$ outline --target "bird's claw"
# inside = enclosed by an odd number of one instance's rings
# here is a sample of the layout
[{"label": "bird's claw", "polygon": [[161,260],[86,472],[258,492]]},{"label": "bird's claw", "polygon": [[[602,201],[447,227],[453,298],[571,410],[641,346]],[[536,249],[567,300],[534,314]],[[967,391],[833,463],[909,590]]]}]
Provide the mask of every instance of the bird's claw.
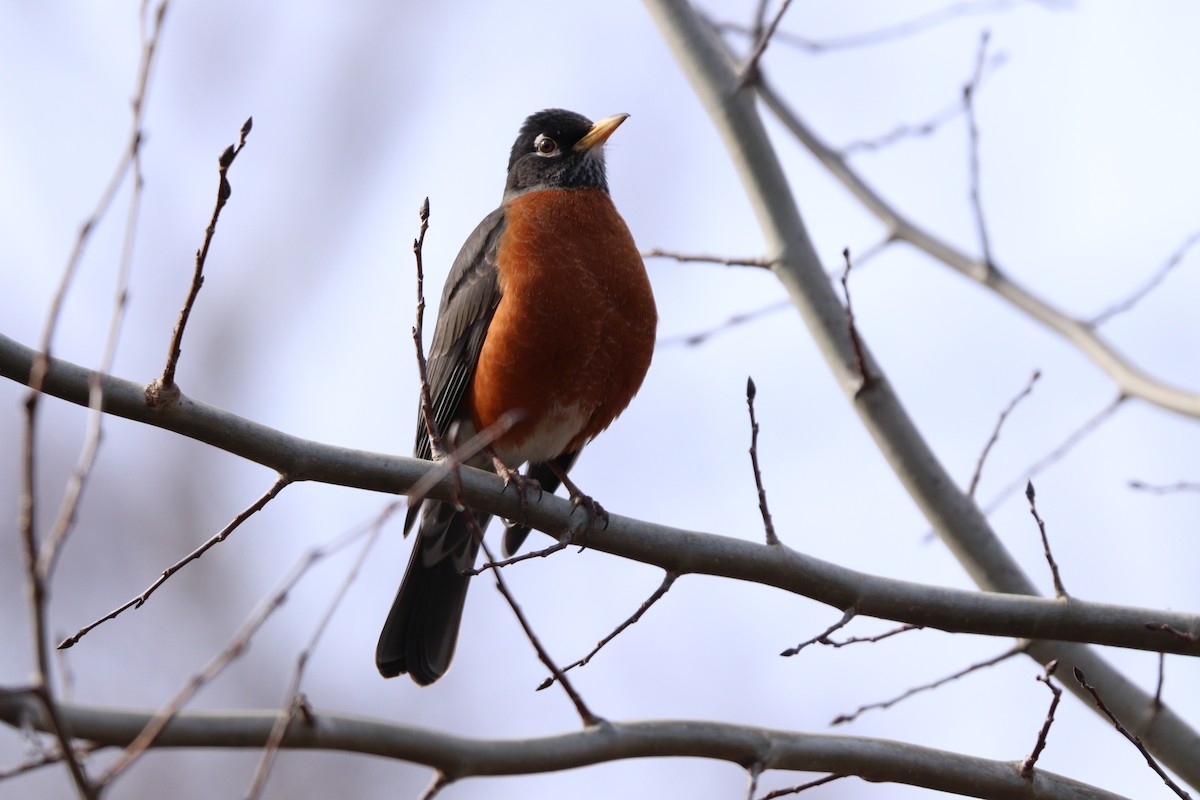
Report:
[{"label": "bird's claw", "polygon": [[504,464],[497,459],[495,465],[498,473],[502,479],[506,489],[510,486],[515,485],[518,492],[522,523],[527,522],[528,494],[531,490],[537,490],[537,500],[540,501],[544,490],[538,480],[521,474],[519,470],[513,469]]},{"label": "bird's claw", "polygon": [[570,502],[577,508],[583,508],[587,515],[587,521],[582,530],[583,543],[579,552],[587,548],[589,537],[596,528],[597,519],[603,521],[603,529],[607,529],[609,522],[609,514],[600,504],[591,497],[580,492],[576,491],[570,494]]}]

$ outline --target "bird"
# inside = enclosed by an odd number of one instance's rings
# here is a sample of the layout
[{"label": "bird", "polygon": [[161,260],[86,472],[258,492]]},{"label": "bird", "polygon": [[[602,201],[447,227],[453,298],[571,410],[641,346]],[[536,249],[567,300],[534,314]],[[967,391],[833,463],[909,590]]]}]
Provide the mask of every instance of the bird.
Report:
[{"label": "bird", "polygon": [[[564,109],[545,109],[526,118],[510,151],[501,205],[483,219],[465,241],[447,277],[426,364],[435,431],[464,442],[510,415],[517,421],[468,463],[499,473],[523,493],[534,484],[549,492],[566,485],[574,502],[588,511],[589,527],[607,512],[566,477],[583,447],[614,421],[638,392],[651,363],[657,327],[657,309],[646,268],[628,226],[617,211],[609,193],[604,154],[605,142],[630,115],[616,114],[596,121]],[[410,504],[404,530],[407,535],[419,513],[420,519],[409,563],[378,640],[375,665],[385,679],[406,673],[420,686],[430,685],[446,673],[455,652],[470,576],[490,514],[428,499]],[[530,529],[517,519],[509,523],[502,543],[505,556],[517,551]],[[424,416],[419,410],[414,456],[428,460],[435,458]],[[524,477],[516,470],[528,463]]]}]

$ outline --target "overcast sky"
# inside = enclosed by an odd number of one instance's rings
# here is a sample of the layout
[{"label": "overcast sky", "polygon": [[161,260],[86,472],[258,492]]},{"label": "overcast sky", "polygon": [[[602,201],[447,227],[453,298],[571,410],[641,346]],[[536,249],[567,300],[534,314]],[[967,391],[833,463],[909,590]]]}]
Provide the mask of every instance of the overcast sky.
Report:
[{"label": "overcast sky", "polygon": [[[229,175],[233,186],[185,342],[178,380],[185,393],[302,438],[405,455],[412,444],[417,381],[409,334],[415,304],[410,245],[423,197],[433,205],[424,258],[434,299],[461,241],[500,200],[508,150],[524,116],[546,107],[632,115],[607,145],[611,193],[642,247],[731,256],[763,256],[763,237],[716,133],[641,4],[179,2],[171,4],[146,103],[142,202],[116,375],[145,382],[159,373],[216,190],[216,159],[251,114],[255,129]],[[1200,12],[1192,2],[989,3],[908,35],[815,53],[779,40],[766,52],[765,72],[816,131],[836,147],[929,120],[958,102],[989,30],[986,77],[977,94],[983,204],[995,260],[1026,288],[1071,313],[1088,318],[1141,287],[1200,226],[1200,111],[1194,101]],[[759,541],[763,535],[746,448],[745,378],[757,381],[763,472],[778,533],[790,547],[864,572],[968,589],[972,585],[886,466],[792,309],[773,311],[686,348],[678,338],[780,303],[786,295],[769,271],[650,259],[662,341],[640,397],[579,461],[576,481],[616,514]],[[688,576],[576,678],[592,709],[609,719],[716,719],[826,733],[830,719],[1002,652],[1010,641],[921,632],[867,647],[776,655],[840,618],[840,611],[755,585]],[[1008,304],[905,246],[892,246],[850,277],[860,330],[943,463],[965,486],[999,414],[1038,369],[1043,377],[1009,419],[977,492],[987,502],[1117,396],[1113,382],[1068,344]],[[66,258],[127,143],[140,43],[137,2],[0,5],[0,332],[35,345]],[[1156,495],[1128,488],[1130,479],[1161,485],[1200,478],[1200,425],[1135,401],[1034,480],[1068,590],[1085,599],[1182,611],[1198,607],[1197,493]],[[333,487],[296,485],[144,606],[96,630],[66,658],[79,701],[122,706],[158,706],[213,654],[305,551],[371,519],[391,498]],[[426,690],[376,674],[372,649],[408,555],[396,522],[389,524],[314,653],[304,689],[314,707],[477,736],[514,737],[574,730],[579,722],[560,692],[533,693],[544,672],[497,591],[483,580],[471,592],[456,662],[446,678]],[[163,431],[109,419],[98,465],[52,591],[51,626],[64,636],[141,591],[161,570],[218,530],[273,483],[270,471]],[[1034,661],[1017,659],[832,732],[900,739],[1001,760],[1021,759],[1032,745],[1049,699]],[[566,552],[509,570],[510,581],[543,641],[563,663],[580,657],[659,585],[658,571],[594,552]],[[969,196],[967,128],[959,115],[932,134],[857,154],[851,162],[910,218],[970,253],[980,252]],[[743,797],[746,774],[725,762],[636,761],[545,776],[469,781],[446,789],[444,798],[663,796]],[[196,708],[277,706],[295,661],[350,565],[351,552],[315,568],[236,665],[196,698]],[[1158,289],[1102,332],[1153,376],[1200,391],[1200,253],[1187,253]],[[1134,798],[1167,796],[1135,751],[1077,699],[1065,698],[1041,766]],[[829,270],[877,243],[885,231],[764,111],[812,238]],[[53,343],[57,356],[94,367],[103,349],[129,199],[127,183],[90,240]],[[283,756],[264,796],[416,797],[432,776],[427,768],[375,759],[302,752]],[[257,753],[154,753],[111,796],[236,797],[249,785]],[[952,4],[796,1],[780,29],[816,41],[839,42]],[[32,667],[15,524],[0,542],[0,653],[0,684],[22,684]],[[84,412],[50,399],[39,431],[42,519],[49,518],[82,442]],[[998,533],[1043,591],[1052,591],[1035,525],[1019,492],[992,515]],[[22,391],[0,382],[0,519],[16,519]],[[1197,664],[1168,658],[1166,698],[1200,726]],[[930,796],[912,788],[841,781],[810,793],[819,798]],[[1153,691],[1159,659],[1147,653],[1109,652],[1130,678]],[[66,773],[48,770],[14,783],[24,797],[63,797]],[[750,23],[757,1],[702,3],[716,20]],[[0,734],[0,767],[18,762],[27,745],[5,728]],[[763,790],[798,783],[804,776],[770,773]],[[864,620],[854,635],[890,627]]]}]

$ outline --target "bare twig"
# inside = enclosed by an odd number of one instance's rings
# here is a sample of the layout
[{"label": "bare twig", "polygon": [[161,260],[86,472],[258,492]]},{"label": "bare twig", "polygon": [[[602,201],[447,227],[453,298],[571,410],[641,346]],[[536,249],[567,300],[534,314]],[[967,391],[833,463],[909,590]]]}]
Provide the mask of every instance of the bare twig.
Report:
[{"label": "bare twig", "polygon": [[1139,398],[1179,414],[1200,418],[1200,393],[1184,389],[1149,375],[1099,336],[1091,325],[1067,314],[1012,280],[995,263],[990,270],[973,256],[911,221],[867,183],[839,152],[824,142],[786,102],[761,74],[756,87],[759,96],[785,126],[867,209],[887,227],[893,238],[907,243],[958,272],[986,286],[1022,312],[1065,338],[1112,379],[1121,393]]},{"label": "bare twig", "polygon": [[1023,390],[1015,396],[1006,408],[1001,412],[991,434],[978,459],[967,490],[967,496],[974,497],[985,462],[991,450],[997,442],[1002,428],[1007,418],[1021,401],[1031,393],[1037,381],[1041,376],[1040,371],[1035,370]]},{"label": "bare twig", "polygon": [[865,643],[876,643],[900,634],[916,630],[924,630],[923,626],[906,624],[877,635],[866,637],[850,637],[841,641],[824,638],[819,641],[820,644],[837,649],[847,646]]},{"label": "bare twig", "polygon": [[504,559],[497,562],[488,561],[478,567],[467,570],[463,573],[474,576],[492,569],[503,568],[519,562],[536,558],[544,558],[566,549],[570,544],[570,529],[568,529],[556,543],[545,548],[531,551]]},{"label": "bare twig", "polygon": [[843,617],[836,623],[832,625],[816,636],[802,642],[794,647],[786,649],[779,654],[784,657],[791,657],[796,655],[804,649],[813,644],[826,641],[829,636],[847,625],[858,613],[854,607],[850,607],[844,611]]},{"label": "bare twig", "polygon": [[975,70],[969,82],[963,87],[963,102],[968,122],[969,149],[970,197],[978,234],[983,264],[989,272],[994,268],[994,260],[985,215],[983,209],[981,183],[980,135],[975,107],[976,95],[982,78],[990,32],[984,31],[981,35],[977,56]]},{"label": "bare twig", "polygon": [[656,349],[663,349],[676,346],[685,346],[692,347],[702,344],[715,335],[730,330],[735,327],[791,308],[791,302],[785,299],[758,308],[751,311],[734,314],[718,325],[693,333],[661,338],[656,342]]},{"label": "bare twig", "polygon": [[1183,242],[1142,286],[1127,297],[1115,303],[1093,317],[1088,323],[1093,327],[1097,327],[1107,322],[1113,317],[1126,312],[1130,310],[1163,282],[1166,277],[1183,261],[1195,245],[1200,244],[1200,229],[1189,235]]},{"label": "bare twig", "polygon": [[430,219],[430,201],[426,196],[419,210],[420,226],[418,235],[413,244],[417,284],[416,288],[417,300],[415,323],[412,329],[412,335],[415,347],[420,385],[422,417],[429,437],[431,453],[435,459],[442,458],[445,454],[441,433],[437,430],[436,417],[428,378],[427,363],[423,348],[423,320],[426,305],[423,288],[423,246]]},{"label": "bare twig", "polygon": [[1022,477],[1012,481],[997,492],[983,508],[984,512],[989,514],[996,510],[1011,496],[1023,490],[1028,481],[1049,467],[1059,462],[1076,446],[1108,420],[1129,398],[1123,394],[1118,394],[1116,398],[1070,433],[1048,453],[1025,469]]},{"label": "bare twig", "polygon": [[1173,484],[1150,484],[1136,480],[1130,480],[1127,485],[1132,489],[1146,492],[1154,494],[1169,494],[1183,492],[1200,492],[1200,482],[1179,481]]},{"label": "bare twig", "polygon": [[1028,481],[1026,488],[1026,496],[1028,500],[1031,514],[1037,523],[1044,548],[1044,554],[1051,572],[1055,588],[1056,598],[1065,599],[1068,595],[1062,582],[1058,567],[1053,557],[1049,543],[1044,522],[1037,511],[1035,499],[1036,495],[1032,481]]},{"label": "bare twig", "polygon": [[[605,720],[593,713],[561,669],[555,663],[538,638],[520,606],[506,584],[502,570],[492,570],[497,588],[508,603],[542,663],[552,673],[554,680],[561,685],[575,707],[585,727],[603,724]],[[495,561],[494,557],[472,515],[466,514],[467,522],[473,529],[488,560]]]},{"label": "bare twig", "polygon": [[81,628],[74,634],[58,644],[58,649],[66,649],[75,645],[81,638],[106,621],[113,619],[130,608],[140,608],[159,587],[189,563],[198,559],[214,546],[222,542],[249,518],[259,511],[294,480],[286,475],[280,475],[270,489],[240,513],[220,531],[190,553],[162,572],[159,577],[140,594],[114,609],[104,616]]},{"label": "bare twig", "polygon": [[920,693],[935,689],[947,683],[952,682],[979,670],[996,665],[1014,656],[1024,653],[1028,646],[1028,642],[1018,642],[1013,647],[997,656],[971,665],[957,672],[926,684],[912,688],[889,700],[863,705],[851,713],[837,716],[829,724],[838,725],[851,722],[867,711],[886,709],[908,698]]},{"label": "bare twig", "polygon": [[453,782],[443,771],[437,770],[429,786],[423,791],[417,800],[433,800],[447,786]]},{"label": "bare twig", "polygon": [[832,774],[797,786],[776,790],[763,795],[759,800],[777,800],[777,798],[798,794],[803,792],[832,782],[847,777],[845,774]]},{"label": "bare twig", "polygon": [[1165,683],[1165,671],[1166,655],[1162,653],[1158,653],[1158,668],[1156,686],[1154,696],[1153,704],[1156,711],[1163,707],[1162,695]]},{"label": "bare twig", "polygon": [[219,158],[219,185],[215,205],[200,248],[196,253],[193,277],[187,296],[172,334],[163,374],[146,388],[146,401],[151,407],[160,408],[178,403],[179,391],[175,381],[176,370],[181,353],[182,339],[191,312],[204,281],[204,267],[215,232],[220,213],[231,195],[231,186],[227,178],[228,170],[245,145],[253,123],[252,116],[243,123],[237,145],[229,145]]},{"label": "bare twig", "polygon": [[67,294],[94,229],[107,213],[117,193],[131,172],[135,175],[119,271],[117,297],[100,372],[109,369],[125,305],[124,299],[141,196],[140,154],[145,103],[168,3],[164,0],[152,13],[152,26],[147,33],[147,4],[142,5],[142,52],[134,94],[130,137],[118,164],[93,213],[81,227],[49,309],[42,336],[40,352],[33,362],[28,383],[30,390],[25,401],[25,432],[21,458],[22,482],[19,522],[29,594],[35,657],[34,691],[44,706],[64,762],[81,798],[98,797],[98,791],[87,775],[61,719],[50,683],[51,661],[46,610],[48,586],[60,549],[74,521],[80,498],[99,445],[102,392],[98,381],[89,384],[89,430],[79,459],[68,483],[57,519],[44,544],[38,545],[35,515],[36,474],[35,465],[37,414],[41,394],[50,365],[51,346]]},{"label": "bare twig", "polygon": [[770,269],[772,263],[768,258],[745,257],[726,257],[703,254],[691,254],[665,250],[660,248],[653,248],[641,252],[642,258],[660,258],[671,259],[681,263],[708,263],[729,266],[745,266]]},{"label": "bare twig", "polygon": [[155,741],[171,721],[195,695],[200,690],[246,651],[252,638],[284,601],[299,582],[315,564],[340,551],[370,532],[371,528],[362,528],[343,534],[325,545],[310,550],[300,558],[271,595],[264,599],[224,648],[215,656],[167,703],[157,710],[138,735],[124,748],[124,752],[108,768],[100,779],[101,784],[107,784],[133,764]]},{"label": "bare twig", "polygon": [[845,265],[840,281],[844,296],[848,335],[851,342],[855,360],[855,366],[862,382],[854,393],[856,397],[868,387],[872,378],[868,371],[864,352],[857,328],[848,287],[848,280],[853,264],[849,247],[843,250]]},{"label": "bare twig", "polygon": [[1052,680],[1053,675],[1057,668],[1059,661],[1053,660],[1046,665],[1043,675],[1037,675],[1037,680],[1045,684],[1052,693],[1052,700],[1032,751],[1023,761],[1019,771],[1021,776],[1026,779],[1031,779],[1038,758],[1045,748],[1050,730],[1054,721],[1054,715],[1062,695],[1062,689],[1055,685]]},{"label": "bare twig", "polygon": [[1075,680],[1092,696],[1096,706],[1114,725],[1117,731],[1135,746],[1142,755],[1150,767],[1177,796],[1190,800],[1191,796],[1170,778],[1143,744],[1141,738],[1131,733],[1107,706],[1094,686],[1088,684],[1084,672],[1077,667],[1073,669]]},{"label": "bare twig", "polygon": [[[958,99],[944,106],[923,122],[900,124],[884,134],[868,138],[853,140],[841,146],[838,151],[844,159],[865,152],[881,150],[892,146],[906,139],[928,137],[950,122],[956,119],[966,111],[960,92]],[[993,72],[1005,63],[1006,59],[1003,54],[992,54],[987,59],[975,82],[973,91],[978,91],[984,80]],[[861,255],[858,262],[863,260]]]},{"label": "bare twig", "polygon": [[[565,673],[577,667],[585,666],[605,646],[627,628],[638,622],[647,611],[665,595],[679,576],[677,573],[667,572],[661,584],[640,606],[633,614],[619,625],[610,633],[598,642],[592,650],[582,658],[564,667],[561,672]],[[552,685],[556,679],[552,674],[536,688],[538,692]]]},{"label": "bare twig", "polygon": [[758,786],[758,782],[764,768],[761,761],[755,761],[746,768],[748,778],[748,782],[746,796],[746,800],[755,800],[755,796]]},{"label": "bare twig", "polygon": [[778,545],[780,541],[774,528],[763,483],[758,456],[758,442],[759,426],[755,416],[754,401],[756,394],[756,387],[752,379],[748,377],[746,393],[748,409],[751,426],[751,443],[749,451],[753,474],[757,490],[759,507],[764,525],[766,541],[767,545]]},{"label": "bare twig", "polygon": [[[518,411],[509,411],[501,415],[495,423],[461,444],[455,443],[453,450],[445,453],[442,459],[408,490],[410,507],[424,500],[427,493],[444,478],[448,475],[455,475],[457,480],[458,468],[469,461],[520,421],[522,414]],[[453,442],[454,427],[452,424],[450,438]]]},{"label": "bare twig", "polygon": [[311,724],[311,712],[300,689],[306,667],[311,656],[334,614],[357,577],[368,555],[374,547],[386,523],[401,505],[394,501],[387,504],[365,528],[367,535],[357,557],[346,574],[340,586],[330,601],[312,633],[308,642],[297,658],[290,683],[285,694],[280,713],[269,737],[249,789],[245,795],[246,800],[253,800],[260,796],[284,736],[292,722],[298,718]]},{"label": "bare twig", "polygon": [[783,17],[791,5],[791,0],[782,0],[780,7],[770,23],[763,30],[761,24],[755,26],[762,30],[757,32],[757,38],[753,49],[741,68],[740,79],[743,84],[752,82],[757,79],[758,69],[758,64],[777,29]]},{"label": "bare twig", "polygon": [[1149,622],[1144,625],[1147,629],[1167,634],[1173,637],[1186,642],[1193,643],[1200,641],[1200,636],[1178,629],[1168,624],[1153,622]]},{"label": "bare twig", "polygon": [[[959,2],[904,21],[872,30],[840,37],[830,37],[818,40],[783,31],[777,31],[773,38],[779,42],[798,47],[810,53],[817,54],[837,50],[872,46],[923,33],[939,25],[970,14],[988,14],[1004,11],[1020,4],[1011,0],[994,0],[990,2],[977,0],[973,2]],[[759,33],[753,28],[735,23],[721,23],[715,26],[719,30],[759,38]]]}]

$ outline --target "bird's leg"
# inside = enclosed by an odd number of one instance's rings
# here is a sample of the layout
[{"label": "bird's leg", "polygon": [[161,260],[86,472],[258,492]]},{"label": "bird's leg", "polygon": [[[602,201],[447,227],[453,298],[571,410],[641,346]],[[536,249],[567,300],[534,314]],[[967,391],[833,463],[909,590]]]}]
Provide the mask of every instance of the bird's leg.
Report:
[{"label": "bird's leg", "polygon": [[536,479],[523,475],[519,471],[507,465],[493,452],[489,452],[497,473],[503,480],[506,488],[511,485],[516,485],[518,491],[521,511],[521,523],[527,522],[527,492],[536,488],[539,501],[543,492],[541,485]]},{"label": "bird's leg", "polygon": [[586,547],[589,535],[595,530],[595,524],[598,519],[602,520],[606,529],[609,521],[609,514],[600,504],[591,497],[583,493],[574,482],[569,479],[566,470],[562,469],[554,460],[545,462],[547,467],[556,475],[562,484],[569,491],[569,499],[575,506],[584,508],[588,517],[587,524],[583,531],[584,547]]}]

